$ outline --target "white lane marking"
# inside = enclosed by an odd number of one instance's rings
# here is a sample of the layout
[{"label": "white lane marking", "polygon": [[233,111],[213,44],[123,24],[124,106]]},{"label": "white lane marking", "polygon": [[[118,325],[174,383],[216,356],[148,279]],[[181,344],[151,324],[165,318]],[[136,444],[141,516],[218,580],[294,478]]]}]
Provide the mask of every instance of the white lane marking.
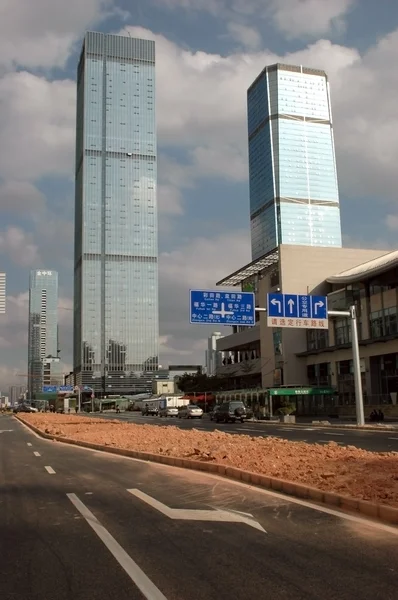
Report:
[{"label": "white lane marking", "polygon": [[171,508],[141,491],[137,489],[127,489],[128,492],[160,512],[169,518],[173,520],[200,521],[243,523],[260,531],[266,533],[262,526],[254,520],[253,515],[245,516],[240,513],[227,511],[218,509],[214,510],[177,509]]},{"label": "white lane marking", "polygon": [[238,430],[236,431],[250,431],[254,433],[259,431],[257,430],[253,430],[253,428],[249,428],[241,427],[236,429]]},{"label": "white lane marking", "polygon": [[0,434],[6,432],[11,432],[14,430],[0,430]]},{"label": "white lane marking", "polygon": [[71,502],[84,518],[127,574],[143,595],[148,600],[167,600],[165,596],[161,592],[113,537],[108,531],[98,520],[95,516],[76,495],[68,492],[67,496]]},{"label": "white lane marking", "polygon": [[32,447],[32,443],[27,443],[27,446]]},{"label": "white lane marking", "polygon": [[344,434],[342,433],[328,432],[324,432],[323,431],[324,435],[337,436],[344,436]]},{"label": "white lane marking", "polygon": [[46,471],[50,474],[56,474],[55,470],[50,466],[46,466],[44,467]]},{"label": "white lane marking", "polygon": [[[324,443],[328,444],[331,443],[331,440],[317,440],[316,444],[317,443]],[[344,443],[342,442],[333,442],[341,445],[344,445]]]},{"label": "white lane marking", "polygon": [[390,440],[398,440],[398,437],[391,437],[387,438]]},{"label": "white lane marking", "polygon": [[35,451],[33,452],[36,457],[40,457],[41,455],[39,452]]},{"label": "white lane marking", "polygon": [[297,431],[297,429],[288,428],[282,427],[284,428],[279,428],[276,430],[281,431],[286,431],[290,432],[293,431]]},{"label": "white lane marking", "polygon": [[[285,503],[287,502],[304,506],[312,510],[335,516],[339,518],[358,523],[393,535],[398,536],[398,528],[386,525],[378,521],[374,521],[335,510],[313,503],[266,489],[210,473],[198,473],[204,478],[209,478],[222,483],[240,487],[244,490],[250,489],[262,495],[275,497]],[[111,459],[136,462],[146,466],[153,466],[154,469],[174,469],[180,471],[180,467],[173,467],[156,463],[150,463],[146,460],[126,456],[109,454],[109,452],[67,444],[63,442],[58,442],[65,448],[74,451],[90,452],[99,458]],[[29,432],[43,442],[53,444],[52,440],[42,438],[25,424],[20,422]],[[330,439],[324,441],[330,444]],[[265,438],[270,436],[262,436]],[[220,429],[215,430],[220,432]]]}]

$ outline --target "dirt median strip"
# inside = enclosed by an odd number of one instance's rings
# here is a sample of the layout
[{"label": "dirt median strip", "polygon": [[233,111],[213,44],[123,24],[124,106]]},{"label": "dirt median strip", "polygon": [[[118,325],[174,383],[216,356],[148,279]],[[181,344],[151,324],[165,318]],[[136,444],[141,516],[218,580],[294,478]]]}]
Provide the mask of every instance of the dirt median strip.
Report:
[{"label": "dirt median strip", "polygon": [[249,435],[233,435],[218,431],[210,432],[191,430],[183,431],[175,427],[164,427],[107,421],[66,415],[32,414],[17,417],[44,438],[111,453],[183,468],[188,468],[221,475],[244,482],[351,511],[355,511],[391,524],[398,524],[398,453],[374,453],[352,447],[341,447],[332,441],[326,445],[314,445],[274,438],[254,438]]}]

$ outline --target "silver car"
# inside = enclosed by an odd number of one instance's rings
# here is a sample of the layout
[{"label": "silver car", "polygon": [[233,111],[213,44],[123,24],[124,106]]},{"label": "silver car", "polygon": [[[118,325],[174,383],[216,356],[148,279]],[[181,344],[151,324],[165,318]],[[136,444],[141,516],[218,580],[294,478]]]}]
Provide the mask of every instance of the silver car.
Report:
[{"label": "silver car", "polygon": [[190,405],[182,407],[181,407],[178,412],[178,418],[185,418],[190,419],[197,418],[202,418],[203,414],[203,410],[199,407],[195,405]]},{"label": "silver car", "polygon": [[176,407],[163,407],[165,408],[161,408],[159,412],[159,417],[178,417],[178,408]]}]

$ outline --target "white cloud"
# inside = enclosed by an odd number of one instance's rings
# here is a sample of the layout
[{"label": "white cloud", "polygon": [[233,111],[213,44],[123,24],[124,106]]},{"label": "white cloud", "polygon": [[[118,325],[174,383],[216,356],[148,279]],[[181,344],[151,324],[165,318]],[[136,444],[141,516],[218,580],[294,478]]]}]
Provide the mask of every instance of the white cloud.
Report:
[{"label": "white cloud", "polygon": [[214,288],[216,282],[222,278],[250,261],[249,232],[245,230],[225,231],[214,238],[202,236],[188,240],[182,240],[174,251],[160,254],[159,272],[160,276],[160,321],[162,340],[160,363],[166,363],[174,361],[179,352],[181,356],[190,356],[189,362],[203,364],[205,341],[215,327],[189,324],[189,289],[209,289]]},{"label": "white cloud", "polygon": [[262,39],[261,35],[257,29],[244,24],[233,21],[227,24],[227,30],[230,37],[241,45],[249,50],[257,50],[261,47],[262,43]]},{"label": "white cloud", "polygon": [[340,31],[344,26],[346,16],[358,0],[157,0],[158,5],[171,9],[180,8],[193,11],[205,11],[215,16],[238,20],[227,26],[230,31],[231,24],[236,25],[236,30],[241,42],[255,39],[254,35],[239,29],[242,18],[261,20],[266,20],[270,19],[273,25],[289,38],[299,38],[305,36],[315,36],[327,34],[335,30]]},{"label": "white cloud", "polygon": [[344,18],[354,5],[357,0],[269,0],[269,13],[278,29],[288,37],[293,38],[299,38],[305,36],[317,36],[327,34],[335,29],[340,30],[344,27]]},{"label": "white cloud", "polygon": [[0,116],[0,175],[7,179],[26,180],[35,180],[45,175],[72,174],[75,137],[75,84],[67,79],[50,82],[44,78],[25,72],[9,73],[0,80],[0,102],[2,109]]},{"label": "white cloud", "polygon": [[390,231],[397,232],[398,230],[398,215],[394,214],[388,214],[385,219],[385,223],[387,227]]},{"label": "white cloud", "polygon": [[9,257],[13,263],[21,267],[33,267],[40,264],[39,247],[33,242],[32,235],[17,227],[10,226],[4,231],[0,233],[0,253]]},{"label": "white cloud", "polygon": [[15,65],[23,66],[29,68],[42,67],[47,68],[55,66],[63,67],[75,43],[81,36],[86,28],[104,18],[113,4],[113,0],[70,0],[66,2],[62,0],[2,0],[0,27],[0,63],[9,68]]},{"label": "white cloud", "polygon": [[46,198],[35,186],[28,182],[22,181],[10,180],[0,186],[0,209],[3,213],[21,216],[24,217],[28,216],[34,219],[40,218],[44,212],[46,207]]},{"label": "white cloud", "polygon": [[[398,93],[398,76],[395,69],[396,55],[398,51],[398,31],[386,36],[361,56],[357,49],[335,44],[322,39],[299,51],[276,57],[272,52],[238,53],[226,57],[202,52],[192,52],[171,42],[164,37],[141,28],[130,28],[131,35],[156,39],[158,60],[157,79],[158,107],[158,127],[160,144],[186,149],[190,162],[182,167],[190,176],[192,184],[199,177],[218,176],[241,181],[247,174],[246,89],[265,66],[278,61],[325,69],[330,80],[340,187],[342,198],[348,196],[381,195],[388,200],[396,197],[396,171],[394,158],[398,152],[398,121],[395,98]],[[226,159],[226,148],[234,160]]]}]

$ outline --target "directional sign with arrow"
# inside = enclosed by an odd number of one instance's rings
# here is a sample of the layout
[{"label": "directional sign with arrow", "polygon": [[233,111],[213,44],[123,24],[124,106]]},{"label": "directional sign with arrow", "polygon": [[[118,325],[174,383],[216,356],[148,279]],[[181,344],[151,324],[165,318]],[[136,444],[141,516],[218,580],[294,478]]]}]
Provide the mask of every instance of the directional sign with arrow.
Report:
[{"label": "directional sign with arrow", "polygon": [[268,326],[275,327],[323,329],[328,329],[328,323],[327,297],[295,294],[268,294],[267,301],[267,322]]},{"label": "directional sign with arrow", "polygon": [[255,520],[251,514],[238,512],[239,511],[211,510],[177,509],[171,508],[141,491],[137,489],[128,489],[127,491],[134,496],[147,504],[169,518],[175,520],[218,522],[238,523],[242,523],[247,525],[264,533],[267,533],[261,525]]}]

